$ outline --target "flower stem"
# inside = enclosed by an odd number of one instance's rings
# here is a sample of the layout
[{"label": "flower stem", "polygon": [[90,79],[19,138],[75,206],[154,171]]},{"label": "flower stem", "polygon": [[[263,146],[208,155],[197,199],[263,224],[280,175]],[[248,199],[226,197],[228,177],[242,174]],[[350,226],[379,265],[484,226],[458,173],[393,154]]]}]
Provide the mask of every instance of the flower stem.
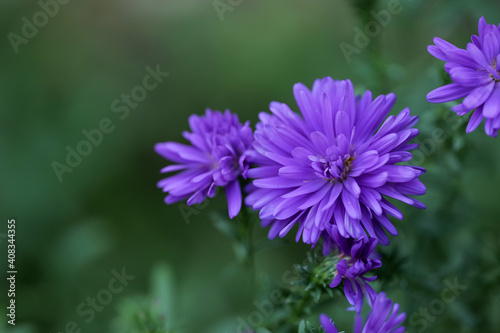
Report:
[{"label": "flower stem", "polygon": [[241,211],[239,215],[239,222],[241,226],[240,233],[240,240],[245,250],[244,265],[250,277],[250,285],[252,292],[255,290],[256,276],[256,266],[254,253],[253,236],[253,223],[251,213],[250,215],[247,207],[242,207]]},{"label": "flower stem", "polygon": [[299,324],[304,318],[302,317],[307,314],[307,310],[311,302],[312,298],[312,297],[309,291],[306,291],[304,294],[297,307],[294,307],[294,309],[291,318],[291,323],[297,327],[297,329]]}]

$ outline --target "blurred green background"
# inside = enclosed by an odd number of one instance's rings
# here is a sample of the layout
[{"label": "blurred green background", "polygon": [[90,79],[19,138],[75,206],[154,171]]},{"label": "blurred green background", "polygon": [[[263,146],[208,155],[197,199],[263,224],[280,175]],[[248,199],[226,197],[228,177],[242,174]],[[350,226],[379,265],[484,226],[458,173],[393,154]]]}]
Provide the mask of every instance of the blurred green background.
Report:
[{"label": "blurred green background", "polygon": [[[388,258],[379,274],[383,289],[406,311],[408,332],[497,332],[500,325],[500,234],[498,192],[500,181],[500,139],[487,138],[482,125],[473,133],[465,136],[464,124],[448,108],[426,103],[425,94],[442,84],[442,63],[429,55],[425,49],[437,35],[463,48],[477,30],[477,21],[483,14],[489,23],[500,23],[500,4],[495,1],[471,1],[401,0],[402,9],[348,65],[339,46],[342,41],[354,45],[354,27],[363,28],[369,13],[357,11],[350,0],[315,0],[243,1],[219,17],[212,1],[108,0],[69,1],[31,38],[18,45],[16,54],[8,33],[22,34],[24,16],[31,22],[42,5],[29,0],[1,0],[0,9],[0,152],[2,161],[0,174],[1,250],[0,331],[24,333],[63,332],[72,321],[84,332],[127,332],[136,332],[126,322],[142,304],[155,304],[169,310],[165,318],[178,332],[237,332],[239,317],[245,318],[257,309],[253,302],[269,299],[269,288],[257,293],[248,287],[248,275],[237,263],[230,239],[217,230],[209,218],[210,211],[226,209],[224,195],[219,195],[185,222],[179,205],[166,206],[156,183],[162,177],[158,171],[168,163],[152,151],[156,142],[181,141],[190,113],[202,114],[206,108],[229,109],[255,124],[258,112],[266,110],[270,101],[286,102],[296,110],[291,87],[298,81],[312,87],[313,79],[331,76],[337,79],[351,78],[357,90],[371,89],[375,94],[394,92],[399,96],[394,112],[408,106],[421,117],[419,141],[425,145],[418,161],[429,170],[422,178],[429,191],[422,200],[429,208],[423,211],[397,204],[405,214],[405,222],[395,222],[401,236],[393,237],[391,246],[381,250]],[[283,284],[282,276],[294,263],[303,261],[308,246],[294,243],[291,234],[286,244],[259,252],[256,258],[258,279]],[[17,326],[6,328],[6,223],[9,218],[17,219]],[[85,138],[81,131],[96,129],[103,118],[110,118],[115,128],[60,182],[51,165],[55,161],[65,164],[67,146],[74,148]],[[110,105],[142,83],[147,66],[170,73],[123,121]],[[108,287],[113,270],[122,271],[135,277],[88,323],[76,312],[79,305]],[[424,325],[418,312],[441,297],[445,279],[453,283],[455,278],[468,288]],[[344,311],[348,303],[341,301],[325,309],[346,332],[351,332],[353,317]],[[387,1],[363,1],[376,10],[387,9]],[[255,242],[266,241],[266,230],[255,227]],[[436,129],[442,129],[447,138],[436,140]],[[310,319],[317,324],[316,314]]]}]

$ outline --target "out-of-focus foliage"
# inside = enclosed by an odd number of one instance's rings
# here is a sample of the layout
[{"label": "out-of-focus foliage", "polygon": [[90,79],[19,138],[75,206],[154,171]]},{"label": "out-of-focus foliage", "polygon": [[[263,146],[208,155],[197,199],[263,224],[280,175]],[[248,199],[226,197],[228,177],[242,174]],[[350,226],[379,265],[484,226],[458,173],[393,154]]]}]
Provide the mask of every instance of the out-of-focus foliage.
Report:
[{"label": "out-of-focus foliage", "polygon": [[[407,106],[420,116],[420,152],[414,160],[429,171],[421,178],[429,189],[423,200],[429,209],[422,211],[397,204],[406,216],[403,222],[395,221],[400,236],[392,237],[390,248],[380,249],[385,260],[376,289],[383,288],[407,315],[408,332],[495,332],[500,325],[500,233],[498,195],[500,180],[500,140],[487,137],[481,129],[465,136],[465,122],[448,110],[451,105],[430,105],[424,95],[443,83],[442,64],[427,53],[426,47],[436,35],[464,48],[477,28],[478,17],[484,15],[489,22],[500,23],[500,5],[497,1],[436,0],[401,0],[402,9],[348,64],[339,46],[343,42],[355,45],[355,27],[363,29],[371,14],[361,14],[350,0],[317,0],[243,1],[220,18],[211,1],[130,1],[93,0],[68,2],[15,53],[7,36],[10,32],[22,34],[23,16],[30,20],[41,10],[38,1],[3,0],[0,4],[0,131],[0,234],[6,233],[6,218],[17,218],[17,324],[14,329],[5,327],[6,292],[0,289],[0,330],[18,333],[63,332],[72,321],[84,332],[114,332],[121,324],[145,333],[144,327],[171,332],[235,332],[258,313],[265,319],[283,316],[276,305],[268,316],[257,305],[270,298],[273,289],[288,287],[294,263],[302,263],[309,248],[290,237],[267,248],[266,231],[253,225],[256,276],[254,284],[246,272],[247,266],[237,264],[232,241],[210,221],[210,211],[226,211],[223,193],[186,215],[182,205],[166,206],[156,184],[165,161],[152,151],[156,141],[181,141],[190,113],[202,114],[206,108],[229,109],[255,124],[259,111],[266,110],[270,101],[293,103],[292,85],[300,81],[311,87],[314,79],[329,76],[340,79],[350,78],[358,90],[369,89],[376,94],[395,92],[398,96],[395,112]],[[107,117],[115,127],[60,183],[51,165],[55,161],[65,163],[67,145],[74,149],[85,137],[82,131],[95,129]],[[111,105],[143,83],[143,78],[158,65],[168,76],[122,120]],[[77,308],[109,287],[113,272],[124,269],[135,278],[92,318],[80,315]],[[315,311],[328,313],[339,328],[351,330],[354,319],[341,296],[336,301],[321,305]],[[160,292],[151,281],[155,267],[167,261],[169,269],[162,279],[176,282]],[[456,282],[467,287],[441,309],[437,305],[447,284]],[[169,295],[175,310],[172,321],[160,315],[161,295]],[[5,241],[0,237],[0,267],[6,267]],[[375,1],[369,10],[386,10],[387,1]],[[303,319],[318,328],[317,314]],[[429,309],[430,319],[422,321],[421,309]],[[0,280],[6,282],[5,269],[1,269]]]},{"label": "out-of-focus foliage", "polygon": [[171,270],[166,265],[156,266],[152,274],[152,289],[149,295],[132,297],[123,300],[118,306],[118,315],[112,323],[112,332],[123,333],[135,333],[139,332],[158,333],[170,333],[176,319],[175,312],[175,291],[173,277]]}]

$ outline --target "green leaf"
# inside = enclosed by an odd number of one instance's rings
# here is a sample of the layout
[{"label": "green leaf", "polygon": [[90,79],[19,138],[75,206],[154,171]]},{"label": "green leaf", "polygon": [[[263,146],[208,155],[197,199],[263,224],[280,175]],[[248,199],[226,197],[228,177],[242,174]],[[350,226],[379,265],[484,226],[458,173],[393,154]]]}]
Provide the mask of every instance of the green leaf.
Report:
[{"label": "green leaf", "polygon": [[233,249],[238,261],[243,262],[247,257],[248,259],[249,252],[245,244],[239,243],[233,243]]},{"label": "green leaf", "polygon": [[238,231],[236,227],[236,223],[235,223],[223,215],[219,213],[211,213],[210,216],[214,224],[215,228],[225,235],[235,240],[238,238]]},{"label": "green leaf", "polygon": [[316,333],[316,330],[312,324],[308,321],[307,322],[303,320],[299,323],[298,333]]},{"label": "green leaf", "polygon": [[304,333],[306,332],[305,328],[306,330],[306,325],[304,320],[302,320],[299,325],[298,333]]},{"label": "green leaf", "polygon": [[315,289],[311,291],[311,295],[313,299],[316,303],[319,302],[319,301],[321,297],[322,293],[320,289]]},{"label": "green leaf", "polygon": [[308,320],[306,324],[306,328],[305,332],[308,333],[315,333],[316,331],[313,325],[312,325]]},{"label": "green leaf", "polygon": [[151,280],[153,301],[155,305],[151,310],[151,314],[155,317],[160,318],[168,318],[164,322],[164,329],[168,331],[173,325],[173,320],[177,317],[174,315],[175,303],[175,287],[173,271],[170,266],[164,263],[156,266],[153,270]]}]

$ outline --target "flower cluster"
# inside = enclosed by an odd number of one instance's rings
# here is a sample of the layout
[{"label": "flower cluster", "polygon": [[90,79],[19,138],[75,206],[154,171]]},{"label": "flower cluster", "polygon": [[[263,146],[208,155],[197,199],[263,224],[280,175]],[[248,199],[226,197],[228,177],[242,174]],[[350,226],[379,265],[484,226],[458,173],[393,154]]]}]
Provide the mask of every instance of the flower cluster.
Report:
[{"label": "flower cluster", "polygon": [[467,44],[466,50],[461,49],[440,38],[434,38],[435,45],[430,45],[427,50],[435,57],[446,62],[445,69],[450,76],[453,83],[438,88],[430,92],[427,96],[428,101],[434,103],[442,103],[464,98],[462,102],[451,109],[461,117],[475,109],[466,129],[467,133],[474,131],[485,118],[485,131],[488,136],[496,137],[500,128],[500,27],[492,24],[488,25],[483,16],[478,23],[478,35],[472,35],[472,42]]},{"label": "flower cluster", "polygon": [[252,152],[253,134],[248,121],[243,126],[239,121],[237,115],[230,113],[228,109],[224,113],[208,109],[204,116],[192,115],[189,119],[189,124],[192,132],[184,132],[183,136],[192,144],[190,146],[174,142],[157,143],[154,150],[163,157],[178,164],[170,165],[162,169],[162,173],[166,173],[180,170],[181,172],[158,182],[158,186],[168,193],[164,201],[169,204],[186,199],[188,205],[200,203],[207,197],[212,197],[216,194],[216,186],[225,187],[227,198],[229,215],[232,219],[239,213],[242,203],[242,195],[239,180],[240,176],[245,177],[250,165]]},{"label": "flower cluster", "polygon": [[[398,235],[389,217],[403,220],[403,214],[387,199],[394,199],[418,208],[426,207],[414,197],[425,194],[426,188],[419,179],[426,169],[408,164],[417,145],[411,141],[420,133],[415,127],[419,117],[412,116],[408,107],[395,115],[389,115],[397,97],[392,93],[375,97],[369,91],[357,96],[350,80],[336,81],[328,77],[315,81],[311,90],[299,82],[295,85],[293,91],[300,113],[296,113],[286,104],[275,102],[270,104],[270,113],[261,112],[254,134],[248,123],[241,124],[234,113],[207,110],[204,116],[193,115],[188,119],[192,131],[182,133],[191,145],[169,142],[155,144],[156,152],[174,164],[163,168],[162,173],[179,172],[158,182],[158,187],[168,194],[164,201],[168,204],[187,199],[187,205],[195,204],[215,195],[217,186],[225,188],[230,219],[239,214],[243,202],[258,212],[263,227],[269,227],[269,238],[283,237],[296,227],[296,240],[315,246],[321,242],[325,259],[317,268],[304,267],[309,296],[318,301],[323,289],[343,286],[345,296],[356,311],[355,333],[402,333],[405,314],[382,292],[377,294],[369,283],[377,279],[371,272],[382,265],[374,253],[376,244],[389,245],[388,234]],[[460,116],[473,112],[466,132],[474,131],[485,118],[485,133],[496,138],[500,126],[500,26],[489,24],[482,17],[479,21],[478,35],[473,35],[465,50],[436,37],[427,50],[435,57],[446,62],[444,68],[454,82],[431,91],[426,97],[429,102],[440,103],[463,99],[451,109]],[[320,321],[326,333],[339,333],[329,317],[321,314]],[[365,297],[372,310],[364,323],[361,312]],[[239,182],[248,178],[252,180],[245,188],[246,196],[244,200]]]},{"label": "flower cluster", "polygon": [[245,203],[257,211],[264,227],[270,226],[269,238],[284,237],[294,226],[298,226],[296,239],[315,246],[321,239],[325,257],[335,248],[337,260],[333,269],[335,273],[329,287],[334,288],[343,283],[345,296],[359,315],[366,295],[370,304],[376,301],[377,294],[369,284],[377,277],[367,275],[382,264],[372,256],[377,243],[386,245],[390,242],[386,232],[397,236],[396,229],[388,217],[403,219],[403,214],[387,200],[392,198],[419,208],[425,208],[423,204],[411,196],[423,195],[427,189],[418,179],[425,169],[401,163],[411,161],[411,151],[418,146],[410,142],[419,132],[414,127],[418,120],[407,108],[395,116],[388,116],[397,97],[392,93],[374,98],[369,90],[361,96],[355,96],[353,85],[349,80],[336,81],[328,77],[316,81],[311,91],[301,84],[295,84],[294,93],[301,114],[294,113],[287,105],[275,102],[270,105],[271,114],[262,112],[254,134],[247,123],[241,126],[236,115],[207,110],[206,116],[190,116],[191,133],[185,132],[184,137],[191,142],[191,146],[170,142],[157,144],[155,148],[158,153],[176,164],[163,168],[163,172],[182,171],[175,175],[162,180],[157,184],[167,193],[166,204],[186,199],[188,204],[198,203],[215,195],[216,186],[226,187],[229,215],[232,219],[240,211],[242,198],[239,180],[246,177],[254,179],[246,188]]}]

